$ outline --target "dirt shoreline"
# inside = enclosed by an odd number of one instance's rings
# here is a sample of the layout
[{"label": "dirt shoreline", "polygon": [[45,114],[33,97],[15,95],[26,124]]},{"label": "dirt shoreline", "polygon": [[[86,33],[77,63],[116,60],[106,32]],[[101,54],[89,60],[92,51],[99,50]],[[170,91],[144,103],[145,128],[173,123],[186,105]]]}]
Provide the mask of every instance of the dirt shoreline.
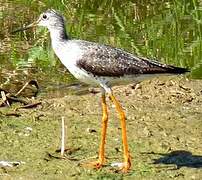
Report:
[{"label": "dirt shoreline", "polygon": [[[122,146],[120,132],[120,124],[116,114],[115,110],[110,101],[108,101],[110,111],[108,132],[106,148],[107,158],[107,166],[98,171],[88,169],[78,166],[78,163],[84,160],[97,155],[100,137],[101,114],[100,99],[100,94],[89,93],[81,96],[75,95],[69,95],[59,98],[41,98],[43,104],[35,109],[17,110],[21,117],[7,117],[3,114],[7,112],[13,112],[18,105],[14,105],[9,108],[1,108],[0,133],[1,144],[0,149],[1,153],[0,160],[16,161],[22,161],[25,163],[18,166],[10,168],[0,168],[0,178],[7,179],[62,179],[66,178],[75,179],[134,179],[201,179],[202,175],[202,87],[202,81],[198,80],[188,80],[183,77],[162,77],[140,83],[138,87],[132,85],[115,87],[114,92],[116,96],[120,101],[124,108],[127,116],[127,126],[129,146],[132,157],[132,169],[130,173],[125,175],[115,173],[110,166],[111,162],[122,161]],[[62,116],[64,116],[67,124],[67,139],[66,146],[71,149],[78,149],[74,151],[67,151],[66,156],[69,158],[65,160],[49,157],[50,154],[58,156],[60,155],[54,151],[60,147],[60,121]]]}]

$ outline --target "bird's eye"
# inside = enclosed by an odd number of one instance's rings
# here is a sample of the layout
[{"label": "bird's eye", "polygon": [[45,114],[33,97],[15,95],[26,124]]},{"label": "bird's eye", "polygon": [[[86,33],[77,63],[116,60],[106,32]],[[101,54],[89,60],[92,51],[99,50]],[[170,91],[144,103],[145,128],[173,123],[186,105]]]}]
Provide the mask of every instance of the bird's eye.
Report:
[{"label": "bird's eye", "polygon": [[47,15],[45,14],[43,14],[42,18],[45,19],[47,19]]}]

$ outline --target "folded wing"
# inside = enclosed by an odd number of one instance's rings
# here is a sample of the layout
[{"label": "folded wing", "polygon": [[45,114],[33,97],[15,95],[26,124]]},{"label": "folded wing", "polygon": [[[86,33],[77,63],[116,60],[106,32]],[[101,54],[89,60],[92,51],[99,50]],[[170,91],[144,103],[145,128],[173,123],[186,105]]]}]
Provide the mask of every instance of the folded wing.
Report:
[{"label": "folded wing", "polygon": [[146,58],[140,57],[135,56],[122,50],[117,48],[113,48],[109,46],[103,45],[99,45],[94,43],[86,42],[84,41],[82,46],[83,48],[84,53],[82,57],[82,58],[77,61],[77,66],[78,66],[86,71],[95,75],[102,76],[113,76],[118,77],[126,75],[153,74],[159,74],[166,73],[177,74],[181,74],[189,71],[185,68],[182,68],[164,64],[162,64],[156,61],[150,60]]}]

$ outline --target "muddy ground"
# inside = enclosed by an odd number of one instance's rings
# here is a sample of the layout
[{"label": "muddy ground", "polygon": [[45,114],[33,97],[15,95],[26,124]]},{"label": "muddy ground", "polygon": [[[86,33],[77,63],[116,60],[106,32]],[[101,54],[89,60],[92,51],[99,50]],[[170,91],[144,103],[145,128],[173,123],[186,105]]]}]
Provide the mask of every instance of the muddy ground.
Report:
[{"label": "muddy ground", "polygon": [[[114,87],[114,93],[124,107],[127,117],[127,126],[129,146],[132,157],[132,170],[127,174],[116,173],[110,165],[113,162],[120,162],[122,159],[122,149],[120,124],[113,105],[108,101],[110,111],[108,133],[106,148],[107,161],[106,166],[99,170],[86,169],[77,165],[82,162],[89,161],[97,156],[100,137],[101,114],[100,99],[100,93],[86,93],[82,95],[67,95],[63,97],[52,98],[45,96],[38,96],[36,100],[43,103],[36,108],[28,109],[16,109],[20,104],[14,104],[10,107],[6,107],[0,108],[0,161],[20,161],[21,164],[13,167],[1,167],[0,172],[0,179],[110,179],[198,179],[202,179],[202,81],[198,80],[188,80],[183,77],[163,77],[141,82],[137,88],[133,85]],[[60,125],[62,116],[64,116],[67,127],[67,134],[66,147],[70,150],[66,150],[65,159],[60,159],[60,153],[54,151],[60,148]],[[15,117],[17,113],[20,117]]]}]

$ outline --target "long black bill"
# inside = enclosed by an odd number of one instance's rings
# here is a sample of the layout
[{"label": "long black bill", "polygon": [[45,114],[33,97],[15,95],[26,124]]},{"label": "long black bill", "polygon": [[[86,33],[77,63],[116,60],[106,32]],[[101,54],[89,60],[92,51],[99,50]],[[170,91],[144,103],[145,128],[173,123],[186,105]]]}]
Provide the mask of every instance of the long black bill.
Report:
[{"label": "long black bill", "polygon": [[38,21],[34,22],[33,23],[21,28],[15,30],[10,33],[14,33],[13,34],[15,33],[26,30],[33,27],[36,27],[38,23]]}]

